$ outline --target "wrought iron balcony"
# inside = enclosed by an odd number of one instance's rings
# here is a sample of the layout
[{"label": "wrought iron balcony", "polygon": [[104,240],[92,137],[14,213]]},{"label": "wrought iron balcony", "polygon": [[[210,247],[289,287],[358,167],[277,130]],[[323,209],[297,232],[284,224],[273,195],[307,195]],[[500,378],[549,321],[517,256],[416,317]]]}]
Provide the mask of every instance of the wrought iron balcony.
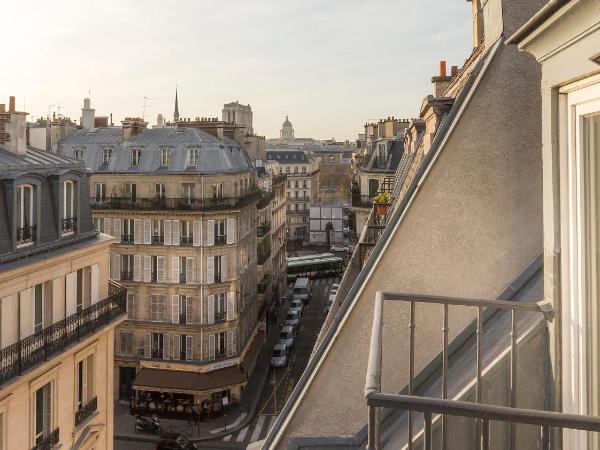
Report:
[{"label": "wrought iron balcony", "polygon": [[122,234],[121,237],[121,243],[128,243],[133,244],[134,242],[134,235],[132,234]]},{"label": "wrought iron balcony", "polygon": [[63,234],[76,232],[77,222],[77,218],[75,217],[71,217],[73,218],[67,218],[63,220],[62,221],[62,232]]},{"label": "wrought iron balcony", "polygon": [[370,208],[373,206],[374,196],[369,195],[365,195],[353,194],[352,197],[352,206],[355,207]]},{"label": "wrought iron balcony", "polygon": [[59,442],[59,428],[57,428],[44,437],[44,439],[35,445],[31,450],[52,450]]},{"label": "wrought iron balcony", "polygon": [[215,312],[214,315],[214,319],[215,323],[225,322],[226,320],[226,312],[222,311],[220,312]]},{"label": "wrought iron balcony", "polygon": [[257,237],[262,237],[266,235],[270,232],[271,228],[271,222],[263,222],[262,224],[257,227]]},{"label": "wrought iron balcony", "polygon": [[55,323],[40,331],[0,350],[0,386],[29,370],[60,353],[69,346],[94,333],[126,313],[126,289],[119,284],[109,281],[109,296],[102,300],[60,321]]},{"label": "wrought iron balcony", "polygon": [[179,281],[181,284],[185,284],[187,282],[187,278],[185,273],[180,273],[179,276]]},{"label": "wrought iron balcony", "polygon": [[153,245],[160,245],[164,244],[164,235],[154,235],[153,233],[152,237],[151,242]]},{"label": "wrought iron balcony", "polygon": [[75,426],[77,426],[83,422],[93,414],[97,409],[97,397],[92,398],[87,404],[82,406],[79,410],[75,412]]},{"label": "wrought iron balcony", "polygon": [[29,227],[17,228],[16,239],[18,244],[23,244],[30,243],[35,241],[36,226],[31,226]]},{"label": "wrought iron balcony", "polygon": [[215,235],[214,238],[214,245],[225,245],[226,243],[226,236]]},{"label": "wrought iron balcony", "polygon": [[129,281],[133,280],[133,271],[123,270],[121,272],[121,280],[124,280]]},{"label": "wrought iron balcony", "polygon": [[131,199],[128,197],[113,197],[105,199],[91,198],[90,201],[92,209],[123,209],[146,210],[214,210],[236,208],[240,208],[258,201],[260,197],[260,191],[254,191],[239,197],[223,197],[203,198],[199,199],[193,198],[141,198]]},{"label": "wrought iron balcony", "polygon": [[180,245],[185,246],[189,246],[193,245],[193,236],[189,235],[182,235],[180,238]]}]

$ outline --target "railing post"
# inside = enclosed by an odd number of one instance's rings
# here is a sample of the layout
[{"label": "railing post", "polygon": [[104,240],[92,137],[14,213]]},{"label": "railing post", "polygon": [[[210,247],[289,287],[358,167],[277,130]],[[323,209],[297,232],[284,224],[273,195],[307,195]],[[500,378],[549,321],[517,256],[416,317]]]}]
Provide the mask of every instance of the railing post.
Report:
[{"label": "railing post", "polygon": [[[442,373],[442,398],[447,400],[448,394],[448,335],[449,331],[448,318],[449,307],[446,302],[443,306],[443,326],[442,330],[443,334],[443,350]],[[446,414],[442,414],[442,450],[446,450],[447,444],[447,418]]]},{"label": "railing post", "polygon": [[[514,408],[516,405],[516,394],[517,372],[516,347],[517,347],[517,329],[516,310],[511,308],[511,341],[510,362],[511,366],[510,385],[510,406]],[[510,449],[514,450],[516,442],[516,426],[512,421],[510,424]]]},{"label": "railing post", "polygon": [[432,450],[432,416],[431,412],[425,412],[424,415],[425,426],[424,431],[424,450]]},{"label": "railing post", "polygon": [[[413,383],[414,375],[414,361],[415,353],[414,355],[415,335],[415,301],[411,300],[410,305],[410,321],[409,325],[410,331],[409,354],[409,395],[414,395],[414,387]],[[413,444],[412,415],[412,411],[408,410],[408,449],[411,450],[413,449]]]},{"label": "railing post", "polygon": [[18,368],[18,374],[21,375],[22,373],[22,340],[19,340],[18,343],[17,347],[18,355],[18,362],[17,360]]},{"label": "railing post", "polygon": [[374,406],[369,406],[368,425],[368,437],[367,450],[380,450],[380,430],[381,412],[381,408]]},{"label": "railing post", "polygon": [[490,446],[490,424],[488,419],[486,418],[485,418],[481,420],[481,438],[480,442],[482,450],[489,450]]},{"label": "railing post", "polygon": [[[476,402],[481,404],[482,390],[482,378],[483,356],[483,316],[483,310],[481,306],[478,307],[476,337],[476,361],[477,367],[476,398]],[[476,432],[478,436],[483,433],[481,420],[476,420]],[[478,441],[478,448],[481,448],[481,441]]]}]

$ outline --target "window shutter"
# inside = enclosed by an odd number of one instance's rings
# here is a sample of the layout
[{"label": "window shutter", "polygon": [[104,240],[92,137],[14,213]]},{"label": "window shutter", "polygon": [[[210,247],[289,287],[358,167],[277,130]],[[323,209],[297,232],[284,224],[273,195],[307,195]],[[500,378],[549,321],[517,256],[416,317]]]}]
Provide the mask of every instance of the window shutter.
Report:
[{"label": "window shutter", "polygon": [[142,256],[140,255],[135,255],[134,258],[134,269],[133,273],[134,281],[141,281],[142,263]]},{"label": "window shutter", "polygon": [[180,220],[173,220],[172,223],[172,239],[171,244],[179,246],[180,244],[180,237],[181,225]]},{"label": "window shutter", "polygon": [[102,231],[106,234],[111,235],[111,219],[109,218],[104,218],[103,221],[104,227],[103,225],[104,231]]},{"label": "window shutter", "polygon": [[143,275],[144,279],[144,282],[150,282],[151,280],[151,256],[147,255],[143,255],[144,267],[144,271]]},{"label": "window shutter", "polygon": [[120,265],[121,261],[121,256],[117,254],[112,254],[111,257],[111,278],[116,281],[120,280],[120,275],[121,269]]},{"label": "window shutter", "polygon": [[180,335],[174,335],[172,341],[172,359],[175,360],[179,360],[180,358],[180,347],[181,339]]},{"label": "window shutter", "polygon": [[227,292],[227,321],[231,321],[235,319],[235,292]]},{"label": "window shutter", "polygon": [[215,296],[211,293],[208,297],[207,313],[208,319],[207,317],[207,322],[209,325],[214,324],[214,300]]},{"label": "window shutter", "polygon": [[214,283],[214,258],[213,256],[209,256],[208,258],[207,256],[207,283],[210,283],[208,284]]},{"label": "window shutter", "polygon": [[[77,293],[77,272],[73,272],[66,275],[65,295],[66,305],[66,318],[76,313],[76,305],[77,301],[76,297]],[[118,256],[117,254],[112,256]]]},{"label": "window shutter", "polygon": [[163,295],[159,295],[158,298],[158,320],[163,321],[165,321],[166,317],[165,316],[165,296]]},{"label": "window shutter", "polygon": [[194,305],[195,299],[194,297],[187,296],[186,301],[186,323],[192,323],[196,322]]},{"label": "window shutter", "polygon": [[172,298],[172,323],[174,323],[178,324],[179,322],[179,295],[173,295]]},{"label": "window shutter", "polygon": [[144,357],[146,358],[150,358],[151,352],[151,334],[149,333],[145,333],[144,348]]},{"label": "window shutter", "polygon": [[191,257],[187,257],[186,260],[186,283],[189,284],[193,284],[195,279],[194,274],[194,262],[195,258]]},{"label": "window shutter", "polygon": [[188,361],[192,361],[193,359],[193,338],[191,335],[187,335],[186,338],[186,360]]},{"label": "window shutter", "polygon": [[33,287],[20,292],[19,297],[20,307],[19,305],[20,328],[20,339],[23,339],[33,334],[34,330],[34,316],[33,303],[34,305],[33,296]]},{"label": "window shutter", "polygon": [[194,220],[193,223],[193,246],[200,246],[202,245],[201,232],[201,221],[199,220]]},{"label": "window shutter", "polygon": [[215,221],[213,220],[207,220],[207,245],[209,246],[213,246],[214,244],[214,227]]},{"label": "window shutter", "polygon": [[99,265],[94,263],[91,267],[91,304],[97,303],[99,299]]},{"label": "window shutter", "polygon": [[127,302],[126,309],[128,317],[132,319],[136,316],[134,316],[135,312],[135,294],[132,292],[128,292],[127,295]]},{"label": "window shutter", "polygon": [[1,348],[5,348],[15,342],[15,335],[17,327],[14,320],[14,313],[17,307],[15,303],[15,296],[11,295],[1,299],[0,329]]},{"label": "window shutter", "polygon": [[119,348],[120,350],[119,354],[124,356],[127,355],[127,341],[126,332],[122,331],[120,331],[119,336],[119,341],[120,343]]},{"label": "window shutter", "polygon": [[208,336],[208,346],[209,360],[212,361],[215,359],[215,336],[216,335],[212,334]]},{"label": "window shutter", "polygon": [[235,225],[235,219],[233,218],[228,218],[227,221],[227,244],[233,244],[235,241],[234,233]]},{"label": "window shutter", "polygon": [[172,259],[172,276],[171,281],[174,283],[179,283],[180,279],[179,275],[180,271],[179,262],[179,257],[177,256],[173,256]]},{"label": "window shutter", "polygon": [[143,223],[144,233],[143,240],[144,244],[148,245],[151,244],[151,220],[149,219],[144,219],[144,225]]},{"label": "window shutter", "polygon": [[171,245],[172,221],[170,220],[164,220],[164,245]]},{"label": "window shutter", "polygon": [[225,281],[229,279],[228,277],[229,269],[227,263],[228,265],[228,260],[227,255],[222,255],[221,258],[221,281]]},{"label": "window shutter", "polygon": [[141,226],[141,219],[134,219],[134,243],[137,244],[141,244],[142,239]]},{"label": "window shutter", "polygon": [[157,256],[157,282],[165,282],[165,257],[163,256]]},{"label": "window shutter", "polygon": [[227,356],[230,357],[234,355],[233,346],[233,331],[228,331],[227,334]]},{"label": "window shutter", "polygon": [[168,334],[164,334],[163,337],[163,359],[167,359],[167,361],[170,357],[170,337]]},{"label": "window shutter", "polygon": [[113,220],[113,235],[115,238],[115,242],[120,243],[121,241],[121,219],[117,218]]}]

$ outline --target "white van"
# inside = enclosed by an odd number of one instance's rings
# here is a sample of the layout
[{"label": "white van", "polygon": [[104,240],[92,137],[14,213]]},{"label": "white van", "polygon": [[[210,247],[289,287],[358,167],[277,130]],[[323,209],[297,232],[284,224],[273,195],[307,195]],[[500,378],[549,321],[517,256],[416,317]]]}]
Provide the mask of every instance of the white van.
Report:
[{"label": "white van", "polygon": [[293,290],[294,299],[302,300],[305,305],[309,301],[311,294],[310,282],[308,278],[298,278],[295,282]]}]

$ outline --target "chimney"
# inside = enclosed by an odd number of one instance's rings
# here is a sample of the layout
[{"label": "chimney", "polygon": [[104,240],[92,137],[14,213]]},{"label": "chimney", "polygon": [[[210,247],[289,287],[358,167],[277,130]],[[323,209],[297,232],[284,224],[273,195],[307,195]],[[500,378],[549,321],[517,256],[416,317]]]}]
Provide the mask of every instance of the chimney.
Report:
[{"label": "chimney", "polygon": [[164,119],[162,114],[158,114],[157,119],[157,127],[159,128],[163,128],[164,126]]},{"label": "chimney", "polygon": [[442,60],[439,64],[439,75],[432,77],[432,83],[434,87],[434,94],[433,92],[434,97],[441,97],[449,84],[452,78],[451,76],[447,76],[446,71],[446,61]]},{"label": "chimney", "polygon": [[146,129],[147,123],[140,118],[133,118],[129,117],[122,121],[122,139],[125,141],[129,140],[135,137],[141,133]]},{"label": "chimney", "polygon": [[91,102],[89,98],[84,98],[84,105],[82,109],[82,115],[80,120],[81,126],[85,129],[91,129],[95,128],[95,109],[91,108]]},{"label": "chimney", "polygon": [[455,77],[454,76],[458,73],[458,67],[456,65],[452,65],[454,66],[451,66],[451,76]]},{"label": "chimney", "polygon": [[0,133],[0,143],[3,143],[5,148],[15,154],[19,155],[23,155],[26,153],[27,145],[27,137],[26,112],[18,112],[15,108],[16,101],[14,96],[9,96],[9,109],[7,114],[5,111],[5,105],[0,105],[0,113],[10,117],[7,121],[0,121],[0,126],[4,125],[4,134]]},{"label": "chimney", "polygon": [[5,104],[0,104],[0,113],[4,113],[6,112],[5,109]]}]

